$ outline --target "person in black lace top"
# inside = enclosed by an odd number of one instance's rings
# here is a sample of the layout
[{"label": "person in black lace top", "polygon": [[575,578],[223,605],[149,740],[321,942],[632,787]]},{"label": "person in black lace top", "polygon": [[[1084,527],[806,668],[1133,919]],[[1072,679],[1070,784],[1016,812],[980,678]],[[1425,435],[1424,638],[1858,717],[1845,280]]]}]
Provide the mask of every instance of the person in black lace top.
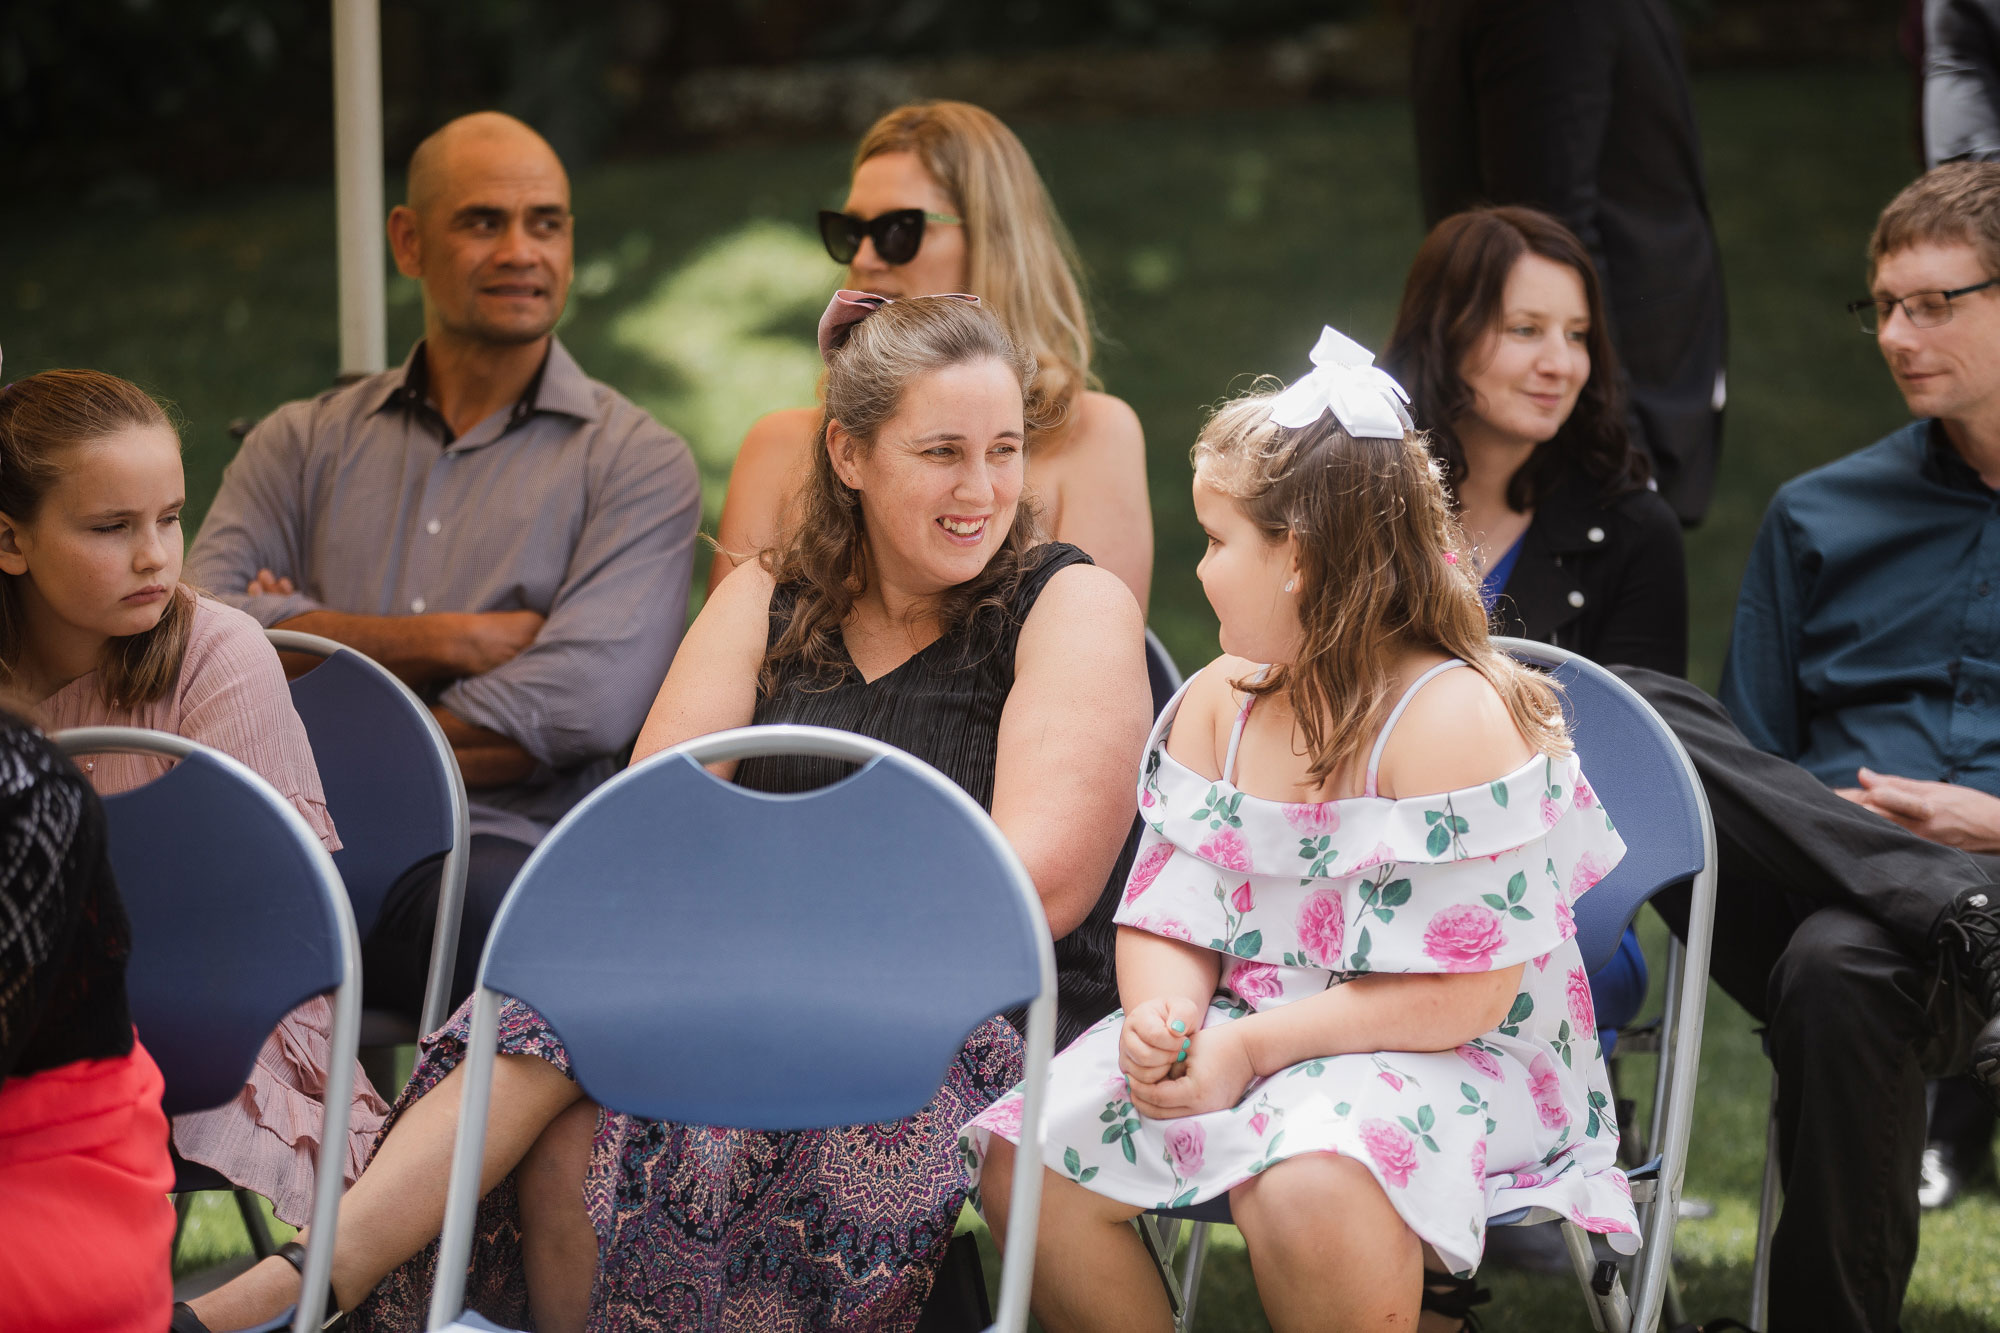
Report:
[{"label": "person in black lace top", "polygon": [[[970,299],[920,298],[888,304],[837,299],[821,331],[829,362],[819,451],[780,548],[736,569],[709,599],[660,691],[635,750],[635,760],[692,737],[757,721],[839,725],[897,744],[938,767],[989,809],[1036,884],[1059,946],[1061,1031],[1071,1036],[1114,1006],[1109,919],[1136,810],[1134,779],[1151,713],[1140,612],[1126,586],[1071,545],[1044,543],[1022,478],[1032,360]],[[1022,1041],[1003,1018],[975,1030],[924,1112],[891,1124],[774,1135],[601,1115],[571,1080],[562,1042],[530,1008],[503,1003],[485,1172],[500,1183],[482,1203],[466,1300],[480,1314],[513,1328],[639,1327],[911,1330],[953,1327],[924,1308],[965,1195],[956,1129],[1019,1079]],[[343,1200],[334,1267],[334,1293],[356,1333],[420,1328],[428,1297],[457,1105],[467,1010],[430,1038],[372,1162]],[[297,1276],[275,1259],[200,1302],[191,1312],[216,1331],[270,1317],[297,1295]],[[766,791],[800,790],[840,776],[835,767],[759,759],[726,776]]]},{"label": "person in black lace top", "polygon": [[104,813],[84,777],[25,721],[0,711],[0,1326],[16,1333],[61,1329],[159,1326],[171,1304],[169,1262],[174,1213],[164,1197],[172,1183],[160,1074],[135,1037],[123,982],[131,935],[107,858]]}]

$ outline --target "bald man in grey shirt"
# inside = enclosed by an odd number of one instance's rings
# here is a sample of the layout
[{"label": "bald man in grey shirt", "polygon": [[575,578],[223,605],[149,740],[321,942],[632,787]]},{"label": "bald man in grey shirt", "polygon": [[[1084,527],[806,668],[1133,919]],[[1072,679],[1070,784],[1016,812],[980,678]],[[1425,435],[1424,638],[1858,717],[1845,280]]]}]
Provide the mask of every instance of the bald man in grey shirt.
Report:
[{"label": "bald man in grey shirt", "polygon": [[[254,429],[228,471],[189,558],[189,578],[261,621],[343,641],[388,666],[431,702],[468,784],[473,842],[453,1000],[469,993],[483,940],[502,896],[536,840],[615,765],[615,757],[637,732],[683,633],[700,499],[698,473],[684,443],[616,391],[587,377],[552,333],[572,276],[572,233],[567,176],[547,143],[513,118],[483,112],[452,122],[421,144],[410,165],[409,202],[391,212],[388,232],[400,271],[423,282],[426,334],[402,367],[279,409]],[[430,866],[396,885],[363,946],[370,1005],[419,1013],[440,875]]]}]

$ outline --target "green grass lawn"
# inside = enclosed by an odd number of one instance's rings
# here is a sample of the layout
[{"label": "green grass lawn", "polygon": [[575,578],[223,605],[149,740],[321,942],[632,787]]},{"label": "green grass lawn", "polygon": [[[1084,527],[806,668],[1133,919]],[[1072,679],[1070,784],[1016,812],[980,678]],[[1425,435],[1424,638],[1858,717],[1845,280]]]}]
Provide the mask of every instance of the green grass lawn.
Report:
[{"label": "green grass lawn", "polygon": [[[1214,622],[1192,574],[1200,549],[1187,492],[1187,451],[1205,408],[1258,372],[1296,376],[1323,321],[1379,346],[1420,233],[1407,106],[1386,102],[1194,118],[1021,125],[1083,252],[1105,335],[1099,364],[1106,387],[1134,404],[1148,432],[1158,549],[1152,621],[1185,667],[1215,653]],[[1770,492],[1785,478],[1879,438],[1904,416],[1875,352],[1840,307],[1863,288],[1862,249],[1875,212],[1914,171],[1903,77],[1886,70],[1709,75],[1696,85],[1731,302],[1730,406],[1720,491],[1709,522],[1690,538],[1695,679],[1714,685],[1742,562]],[[231,451],[225,424],[327,386],[334,367],[332,210],[327,190],[245,190],[158,214],[76,213],[14,199],[0,225],[0,339],[9,378],[56,365],[94,365],[132,377],[181,404],[193,520],[205,509]],[[689,438],[702,465],[712,517],[737,439],[759,413],[810,401],[817,368],[812,322],[837,276],[807,227],[813,209],[840,201],[849,144],[844,140],[794,147],[745,149],[590,169],[578,176],[579,280],[563,335],[588,371],[621,387]],[[1689,1191],[1718,1205],[1714,1218],[1683,1225],[1676,1245],[1693,1315],[1745,1312],[1768,1072],[1743,1014],[1718,994],[1711,1010]],[[1913,1331],[2000,1328],[2000,1199],[1988,1191],[1929,1221],[1904,1327]],[[1565,1282],[1500,1273],[1488,1328],[1505,1332],[1589,1327]],[[1263,1329],[1241,1248],[1225,1238],[1215,1252],[1200,1325],[1211,1330]],[[199,1202],[185,1257],[205,1261],[241,1246],[233,1211],[220,1199]],[[399,356],[419,328],[415,288],[398,278],[391,283],[392,356]]]}]

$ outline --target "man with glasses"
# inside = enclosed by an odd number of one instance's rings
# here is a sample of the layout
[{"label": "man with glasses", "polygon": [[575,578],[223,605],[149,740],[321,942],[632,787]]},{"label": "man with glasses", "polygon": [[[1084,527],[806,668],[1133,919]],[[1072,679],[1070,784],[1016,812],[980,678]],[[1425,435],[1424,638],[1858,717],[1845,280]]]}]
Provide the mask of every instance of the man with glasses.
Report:
[{"label": "man with glasses", "polygon": [[[1719,879],[1712,976],[1765,1025],[1778,1085],[1777,1117],[1786,1204],[1773,1242],[1771,1330],[1893,1330],[1917,1251],[1926,1077],[1968,1069],[1990,1102],[2000,1095],[2000,660],[2000,165],[1961,163],[1935,169],[1907,188],[1884,210],[1870,245],[1871,295],[1849,306],[1876,341],[1916,421],[1869,447],[1786,483],[1768,508],[1742,583],[1718,703],[1682,681],[1653,672],[1620,670],[1676,730],[1701,776],[1716,823]],[[1670,925],[1685,930],[1686,892],[1657,900]]]}]

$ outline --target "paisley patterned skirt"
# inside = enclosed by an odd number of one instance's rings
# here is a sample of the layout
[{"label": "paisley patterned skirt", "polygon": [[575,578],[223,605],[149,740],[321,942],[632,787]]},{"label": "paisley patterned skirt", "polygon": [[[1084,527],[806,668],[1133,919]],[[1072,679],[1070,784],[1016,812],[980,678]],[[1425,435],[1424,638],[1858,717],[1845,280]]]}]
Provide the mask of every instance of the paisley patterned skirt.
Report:
[{"label": "paisley patterned skirt", "polygon": [[[931,1103],[908,1120],[819,1131],[763,1133],[674,1124],[609,1113],[601,1115],[583,1195],[600,1244],[589,1326],[593,1333],[630,1330],[802,1333],[839,1329],[904,1333],[914,1328],[966,1196],[957,1147],[958,1129],[1020,1079],[1022,1043],[1008,1023],[996,1018],[973,1032]],[[518,1197],[511,1174],[483,1198],[475,1227],[466,1303],[486,1317],[511,1328],[529,1328]],[[349,1327],[360,1333],[411,1333],[423,1327],[438,1253],[436,1241],[387,1277],[352,1314]],[[469,1004],[424,1042],[418,1066],[382,1131],[385,1137],[405,1108],[439,1082],[465,1056]],[[531,1008],[508,1000],[500,1010],[500,1051],[534,1056],[569,1074],[568,1058],[558,1039]]]}]

